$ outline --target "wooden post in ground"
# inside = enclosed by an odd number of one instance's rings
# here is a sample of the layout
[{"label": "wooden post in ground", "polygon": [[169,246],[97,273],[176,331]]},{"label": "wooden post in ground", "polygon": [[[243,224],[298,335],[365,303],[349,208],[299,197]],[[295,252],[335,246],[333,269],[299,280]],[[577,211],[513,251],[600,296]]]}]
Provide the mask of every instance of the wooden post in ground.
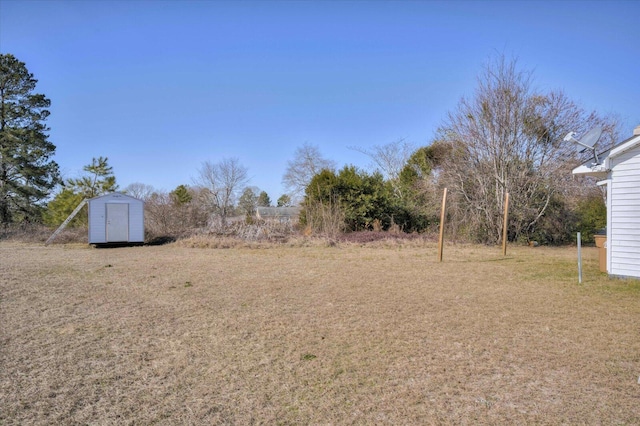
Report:
[{"label": "wooden post in ground", "polygon": [[505,196],[504,207],[503,230],[502,244],[502,248],[503,256],[506,256],[507,244],[507,239],[508,219],[509,197],[509,193],[507,192]]},{"label": "wooden post in ground", "polygon": [[443,240],[444,232],[445,212],[447,192],[447,188],[444,188],[441,210],[440,225],[439,239],[438,248],[438,261],[442,263],[443,253]]}]

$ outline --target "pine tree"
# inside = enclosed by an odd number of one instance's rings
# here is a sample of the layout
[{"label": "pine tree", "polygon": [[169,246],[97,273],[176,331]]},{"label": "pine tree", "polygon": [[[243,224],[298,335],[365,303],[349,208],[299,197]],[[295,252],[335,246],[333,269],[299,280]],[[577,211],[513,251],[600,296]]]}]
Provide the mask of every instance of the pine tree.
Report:
[{"label": "pine tree", "polygon": [[10,54],[0,54],[0,223],[4,226],[20,221],[31,221],[39,219],[42,203],[59,182],[59,167],[51,158],[55,152],[55,145],[48,140],[48,128],[44,123],[49,115],[50,100],[41,94],[33,93],[37,81],[27,69],[25,64]]},{"label": "pine tree", "polygon": [[177,205],[183,205],[188,203],[192,201],[193,197],[189,190],[186,186],[181,184],[173,190],[170,194],[173,203]]},{"label": "pine tree", "polygon": [[83,169],[87,174],[77,179],[70,179],[66,182],[65,186],[77,193],[82,195],[87,199],[106,194],[112,192],[117,191],[118,187],[116,183],[116,179],[113,173],[113,168],[109,166],[107,157],[92,158],[92,163],[83,167]]},{"label": "pine tree", "polygon": [[267,207],[271,206],[271,202],[270,198],[267,193],[268,192],[263,191],[259,194],[257,202],[258,206],[263,207]]},{"label": "pine tree", "polygon": [[[107,157],[92,158],[92,163],[83,167],[86,174],[80,178],[67,180],[63,185],[62,189],[48,205],[44,216],[45,224],[57,226],[65,220],[83,199],[89,199],[115,191],[119,188],[116,183],[116,179],[113,173],[113,168],[109,166]],[[86,205],[73,221],[70,225],[84,225],[87,223],[86,219],[86,210]]]},{"label": "pine tree", "polygon": [[288,207],[292,205],[292,201],[290,196],[286,194],[284,194],[280,196],[277,201],[277,206],[280,207]]},{"label": "pine tree", "polygon": [[[58,227],[63,222],[64,222],[71,213],[82,201],[84,197],[70,189],[64,188],[61,192],[56,195],[54,199],[49,202],[46,210],[43,215],[43,220],[45,224]],[[86,212],[87,207],[83,207],[82,213],[76,215],[73,220],[69,223],[68,227],[86,226],[88,223],[88,218]]]},{"label": "pine tree", "polygon": [[246,187],[239,199],[238,204],[239,209],[247,216],[252,216],[255,214],[258,203],[258,197],[255,193],[254,189],[250,187]]}]

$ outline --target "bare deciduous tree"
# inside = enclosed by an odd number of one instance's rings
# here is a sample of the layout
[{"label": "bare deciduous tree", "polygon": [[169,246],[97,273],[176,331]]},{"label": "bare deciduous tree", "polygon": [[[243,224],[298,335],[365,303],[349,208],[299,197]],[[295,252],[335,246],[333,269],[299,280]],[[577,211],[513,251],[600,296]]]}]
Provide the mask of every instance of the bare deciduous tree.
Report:
[{"label": "bare deciduous tree", "polygon": [[313,177],[325,168],[332,171],[335,169],[335,162],[324,158],[321,154],[317,146],[306,143],[301,147],[297,148],[294,155],[294,159],[287,163],[287,167],[282,182],[288,189],[292,198],[300,198]]},{"label": "bare deciduous tree", "polygon": [[150,185],[137,182],[130,184],[124,189],[125,193],[144,201],[148,200],[152,195],[156,191],[154,187]]},{"label": "bare deciduous tree", "polygon": [[180,231],[177,227],[178,224],[175,219],[175,214],[169,194],[165,192],[159,191],[152,194],[145,202],[145,227],[148,238],[154,238],[178,235]]},{"label": "bare deciduous tree", "polygon": [[242,166],[237,158],[226,158],[217,163],[212,163],[208,161],[204,162],[195,181],[196,184],[207,190],[203,195],[206,203],[210,209],[220,220],[223,227],[226,226],[227,219],[233,210],[240,191],[245,187],[248,181],[248,171],[246,167]]},{"label": "bare deciduous tree", "polygon": [[480,76],[474,98],[463,98],[455,111],[450,113],[439,131],[439,138],[452,146],[451,155],[442,170],[446,183],[459,197],[458,218],[475,238],[488,242],[498,242],[501,237],[503,205],[506,193],[510,193],[510,235],[514,238],[532,231],[546,211],[554,195],[561,190],[560,183],[570,176],[570,171],[578,162],[578,156],[574,146],[562,139],[568,131],[582,132],[595,124],[605,124],[610,134],[615,127],[594,113],[588,114],[561,92],[540,93],[532,88],[531,73],[518,70],[515,61],[501,57],[488,65]]},{"label": "bare deciduous tree", "polygon": [[199,188],[187,188],[191,201],[183,202],[175,196],[175,191],[171,193],[164,191],[155,191],[145,199],[145,226],[148,238],[167,237],[180,237],[185,236],[206,225],[209,214],[206,210],[203,204],[199,202],[202,198],[200,194],[206,190]]},{"label": "bare deciduous tree", "polygon": [[354,147],[352,149],[370,157],[374,164],[374,168],[381,172],[382,174],[392,185],[396,196],[402,197],[401,186],[399,180],[400,174],[410,158],[416,150],[415,145],[403,139],[398,140],[384,145],[377,145],[369,149]]}]

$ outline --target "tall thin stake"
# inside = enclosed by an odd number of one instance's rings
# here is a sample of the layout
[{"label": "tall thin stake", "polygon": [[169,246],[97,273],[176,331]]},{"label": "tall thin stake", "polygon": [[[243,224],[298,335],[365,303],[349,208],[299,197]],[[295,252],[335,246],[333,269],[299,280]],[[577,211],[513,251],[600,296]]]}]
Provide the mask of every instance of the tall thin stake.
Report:
[{"label": "tall thin stake", "polygon": [[509,193],[507,192],[505,196],[504,209],[503,227],[503,231],[502,246],[503,256],[506,256],[507,246],[507,237],[508,219],[509,197]]},{"label": "tall thin stake", "polygon": [[579,231],[577,234],[577,239],[578,259],[578,279],[580,285],[582,282],[582,269],[581,248],[581,234]]},{"label": "tall thin stake", "polygon": [[445,216],[445,212],[447,193],[447,188],[444,188],[441,210],[440,225],[439,239],[438,250],[438,261],[442,263],[443,253],[443,244],[444,230]]}]

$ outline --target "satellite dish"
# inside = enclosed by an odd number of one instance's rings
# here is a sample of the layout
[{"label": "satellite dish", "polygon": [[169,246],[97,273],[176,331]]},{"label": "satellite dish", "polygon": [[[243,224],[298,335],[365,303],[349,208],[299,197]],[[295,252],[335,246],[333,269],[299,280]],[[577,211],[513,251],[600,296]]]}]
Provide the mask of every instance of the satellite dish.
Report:
[{"label": "satellite dish", "polygon": [[579,140],[575,138],[575,132],[570,132],[565,136],[564,141],[576,143],[577,147],[578,153],[582,153],[586,151],[592,151],[595,161],[595,165],[600,164],[597,156],[595,147],[602,133],[602,127],[595,127],[588,132]]}]

